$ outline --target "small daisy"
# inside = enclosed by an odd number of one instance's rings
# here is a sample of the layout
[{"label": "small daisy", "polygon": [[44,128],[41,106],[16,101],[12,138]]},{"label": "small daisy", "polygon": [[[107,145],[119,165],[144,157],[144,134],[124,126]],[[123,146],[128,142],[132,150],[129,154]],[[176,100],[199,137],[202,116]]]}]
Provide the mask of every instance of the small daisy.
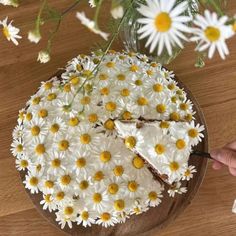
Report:
[{"label": "small daisy", "polygon": [[21,157],[16,159],[16,166],[17,170],[22,171],[22,170],[24,171],[30,166],[31,162],[28,157],[27,157],[23,155]]},{"label": "small daisy", "polygon": [[183,48],[182,40],[187,41],[187,37],[183,34],[191,32],[186,24],[192,19],[184,14],[186,12],[188,5],[186,1],[179,3],[175,0],[171,0],[167,2],[164,0],[158,0],[154,2],[150,0],[147,0],[147,5],[140,4],[138,11],[145,17],[138,19],[138,22],[144,25],[137,31],[140,35],[140,40],[149,36],[145,46],[148,47],[150,44],[150,52],[152,53],[158,45],[158,55],[161,55],[165,47],[167,50],[169,55],[172,55],[172,47],[177,46]]},{"label": "small daisy", "polygon": [[231,25],[227,25],[228,18],[227,16],[223,16],[218,19],[217,15],[214,11],[212,14],[209,10],[205,10],[204,15],[205,16],[197,15],[194,21],[195,25],[199,28],[193,28],[193,35],[194,35],[191,39],[191,41],[199,42],[197,47],[196,50],[201,52],[204,51],[209,48],[208,56],[210,59],[213,57],[215,50],[219,50],[218,51],[222,59],[225,59],[225,56],[229,54],[229,51],[225,41],[234,35],[234,33]]},{"label": "small daisy", "polygon": [[191,166],[191,165],[187,167],[186,167],[183,175],[182,180],[186,180],[189,181],[192,177],[193,179],[193,174],[197,172],[197,169],[196,171],[195,166]]},{"label": "small daisy", "polygon": [[17,39],[21,39],[22,37],[18,35],[18,34],[20,30],[12,25],[13,20],[9,23],[6,21],[8,21],[8,17],[7,17],[2,21],[0,21],[0,25],[4,26],[3,27],[3,34],[6,38],[8,41],[12,41],[15,45],[18,45],[18,43]]},{"label": "small daisy", "polygon": [[11,150],[12,154],[16,157],[22,157],[20,156],[24,155],[25,151],[24,142],[20,140],[15,139],[11,145]]},{"label": "small daisy", "polygon": [[60,136],[64,135],[66,133],[67,127],[64,121],[61,117],[58,116],[51,120],[47,124],[49,132],[53,137],[58,138]]},{"label": "small daisy", "polygon": [[190,121],[192,122],[185,125],[187,126],[186,128],[187,134],[189,137],[191,145],[197,145],[200,141],[201,143],[202,138],[204,138],[204,134],[202,133],[204,130],[204,126],[199,124],[196,124],[196,126],[194,121]]},{"label": "small daisy", "polygon": [[23,134],[23,130],[24,130],[23,126],[18,124],[14,129],[12,135],[13,139],[17,139],[22,138]]},{"label": "small daisy", "polygon": [[97,216],[96,212],[93,211],[85,207],[83,210],[79,211],[79,215],[76,220],[76,221],[78,225],[81,224],[85,227],[89,226],[90,227],[93,225],[91,224],[95,224],[95,220],[97,217]]},{"label": "small daisy", "polygon": [[162,192],[163,189],[161,188],[159,184],[158,185],[157,187],[155,183],[155,187],[149,188],[146,194],[147,194],[147,198],[146,203],[147,204],[152,207],[154,207],[158,206],[161,202],[162,201],[161,198],[163,197]]},{"label": "small daisy", "polygon": [[99,214],[99,217],[97,221],[95,222],[99,225],[101,225],[106,228],[110,226],[114,226],[118,221],[116,217],[110,212],[112,211],[105,211],[107,212],[103,212]]},{"label": "small daisy", "polygon": [[25,176],[25,180],[22,182],[25,184],[25,188],[29,189],[31,194],[38,193],[39,191],[40,179],[36,174],[35,176],[30,173],[29,173]]},{"label": "small daisy", "polygon": [[73,194],[72,194],[67,191],[62,190],[59,186],[56,185],[54,188],[54,191],[52,195],[55,202],[59,205],[64,205],[64,204],[72,199]]},{"label": "small daisy", "polygon": [[90,177],[91,172],[87,172],[89,173],[83,175],[83,177],[77,178],[78,185],[77,185],[75,190],[74,191],[79,194],[80,197],[84,198],[89,197],[91,186],[93,189],[93,183],[91,175]]},{"label": "small daisy", "polygon": [[94,0],[90,0],[88,1],[91,8],[97,7],[96,6],[96,1]]},{"label": "small daisy", "polygon": [[55,176],[63,174],[66,169],[67,165],[66,166],[65,154],[61,152],[58,152],[54,150],[48,153],[49,158],[48,159],[48,165],[47,174],[50,174]]},{"label": "small daisy", "polygon": [[41,50],[38,54],[37,62],[38,60],[39,62],[44,64],[50,61],[51,58],[49,52],[46,50]]},{"label": "small daisy", "polygon": [[100,35],[103,39],[108,40],[109,34],[104,32],[97,28],[97,27],[94,21],[91,20],[87,18],[84,12],[77,12],[76,17],[80,20],[82,24],[89,28],[90,30],[96,34]]},{"label": "small daisy", "polygon": [[149,209],[147,204],[143,203],[140,203],[140,202],[136,200],[134,203],[132,208],[130,212],[131,215],[135,214],[136,215],[142,214],[142,213],[147,211]]},{"label": "small daisy", "polygon": [[187,188],[185,187],[181,187],[181,182],[178,182],[174,185],[176,186],[171,187],[168,191],[168,193],[170,197],[174,197],[176,193],[178,194],[182,194],[187,192]]},{"label": "small daisy", "polygon": [[58,185],[62,188],[61,189],[66,191],[69,190],[74,187],[76,183],[77,185],[76,177],[74,173],[70,172],[67,170],[65,171],[64,172],[64,173],[59,176],[57,180]]},{"label": "small daisy", "polygon": [[43,200],[40,201],[40,204],[43,205],[43,210],[44,210],[48,209],[50,213],[51,212],[55,210],[56,210],[57,206],[53,198],[52,194],[48,193],[49,194],[43,195]]}]

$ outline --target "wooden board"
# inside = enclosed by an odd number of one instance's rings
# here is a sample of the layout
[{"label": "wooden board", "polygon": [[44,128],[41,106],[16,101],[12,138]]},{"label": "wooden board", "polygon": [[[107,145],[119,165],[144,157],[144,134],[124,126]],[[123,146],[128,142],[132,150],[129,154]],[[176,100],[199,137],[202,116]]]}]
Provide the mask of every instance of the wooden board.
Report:
[{"label": "wooden board", "polygon": [[[99,42],[100,38],[91,33],[79,23],[75,16],[76,11],[85,11],[90,17],[92,12],[85,0],[79,7],[64,18],[60,29],[54,41],[52,49],[52,61],[44,66],[36,62],[38,51],[45,48],[47,37],[48,26],[43,28],[43,39],[38,45],[30,44],[27,39],[27,31],[31,29],[34,16],[37,13],[40,1],[24,0],[21,8],[0,7],[0,20],[7,16],[14,20],[14,24],[21,29],[22,39],[18,48],[7,41],[0,35],[0,142],[1,146],[0,151],[0,236],[65,236],[65,233],[48,223],[37,211],[25,192],[14,163],[14,159],[9,150],[12,140],[11,133],[16,123],[16,118],[18,110],[23,107],[41,81],[46,80],[59,68],[63,67],[68,60],[80,53],[89,54],[94,43]],[[195,58],[194,45],[188,45],[178,58],[168,68],[174,71],[188,87],[197,99],[204,113],[208,127],[209,141],[209,149],[220,147],[227,143],[236,139],[236,37],[227,42],[231,55],[224,61],[216,54],[212,60],[206,60],[207,66],[201,69],[194,68]],[[212,170],[210,162],[202,185],[190,206],[163,230],[157,233],[151,232],[147,235],[160,236],[186,235],[197,236],[236,236],[236,217],[231,211],[233,202],[236,197],[236,184],[235,177],[231,176],[226,167],[219,171]],[[52,5],[61,10],[75,0],[49,0]],[[236,11],[236,0],[229,0],[229,5],[226,11],[229,14],[234,15]],[[108,15],[108,7],[102,15],[101,22],[106,22],[103,16]],[[122,44],[116,44],[113,49],[122,49]]]},{"label": "wooden board", "polygon": [[[151,231],[156,233],[179,215],[191,202],[199,188],[205,175],[207,164],[207,159],[196,156],[191,156],[188,164],[196,166],[197,174],[194,174],[194,178],[189,181],[190,182],[185,181],[183,186],[187,187],[188,191],[186,194],[178,195],[173,198],[169,198],[167,191],[163,191],[163,196],[162,203],[157,207],[151,208],[146,212],[136,216],[136,215],[131,216],[124,224],[117,224],[117,226],[105,228],[99,225],[95,225],[86,228],[80,225],[73,224],[73,228],[71,229],[67,226],[62,230],[67,233],[75,236],[79,235],[90,236],[102,235],[106,236],[109,235],[116,236],[139,235],[151,232]],[[197,123],[203,124],[206,128],[204,132],[204,137],[203,142],[199,143],[195,148],[195,150],[207,152],[208,150],[208,137],[207,128],[204,116],[197,101],[189,90],[180,80],[176,79],[180,87],[184,89],[187,94],[187,96],[193,103],[193,108],[196,113],[195,117]],[[51,213],[48,211],[44,211],[40,202],[42,199],[42,194],[30,194],[29,190],[25,189],[36,208],[49,222],[60,229],[60,227],[55,220],[55,212]],[[20,172],[22,183],[25,178],[25,172]],[[60,77],[60,71],[55,75]]]}]

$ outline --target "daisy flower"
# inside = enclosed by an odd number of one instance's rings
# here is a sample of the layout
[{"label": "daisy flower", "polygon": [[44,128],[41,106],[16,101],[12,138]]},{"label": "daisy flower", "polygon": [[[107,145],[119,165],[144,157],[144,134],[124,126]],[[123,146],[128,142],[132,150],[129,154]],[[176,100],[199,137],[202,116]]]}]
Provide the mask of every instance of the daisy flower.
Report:
[{"label": "daisy flower", "polygon": [[57,116],[54,119],[50,120],[51,121],[47,123],[48,129],[51,136],[52,134],[53,138],[57,138],[56,139],[60,136],[62,136],[66,133],[67,127],[64,121],[61,117]]},{"label": "daisy flower", "polygon": [[58,152],[54,150],[53,150],[48,153],[49,158],[48,159],[48,165],[47,174],[50,174],[55,176],[63,174],[64,170],[65,172],[67,165],[66,163],[68,162],[65,160],[65,154],[60,152]]},{"label": "daisy flower", "polygon": [[27,169],[31,163],[31,162],[28,157],[27,157],[23,155],[22,156],[16,159],[16,166],[17,170],[22,171],[23,169],[23,171]]},{"label": "daisy flower", "polygon": [[12,154],[16,157],[18,157],[22,156],[25,152],[24,142],[23,142],[20,140],[15,139],[11,145],[11,150]]},{"label": "daisy flower", "polygon": [[28,40],[33,43],[37,43],[36,44],[41,40],[41,35],[39,30],[35,29],[36,30],[32,30],[28,32]]},{"label": "daisy flower", "polygon": [[187,134],[190,140],[188,141],[192,144],[190,145],[197,145],[200,141],[201,143],[202,138],[204,138],[204,134],[202,133],[204,130],[204,126],[199,124],[196,124],[196,126],[194,121],[191,121],[190,125],[188,122],[186,125],[187,126],[185,130],[187,131]]},{"label": "daisy flower", "polygon": [[142,213],[147,211],[149,209],[147,204],[143,203],[140,203],[140,202],[136,200],[133,205],[132,210],[131,208],[130,214],[133,215],[133,214],[138,215]]},{"label": "daisy flower", "polygon": [[97,221],[95,222],[99,225],[101,225],[106,228],[110,226],[114,226],[118,221],[116,217],[113,215],[112,215],[111,211],[109,211],[111,212],[108,211],[100,213],[98,217],[99,217]]},{"label": "daisy flower", "polygon": [[74,173],[70,172],[67,169],[65,172],[58,177],[57,182],[61,189],[67,191],[68,189],[68,191],[72,188],[73,190],[73,185],[74,187],[76,183],[77,185],[76,177]]},{"label": "daisy flower", "polygon": [[152,53],[158,44],[158,55],[160,55],[165,47],[170,55],[172,55],[172,47],[177,45],[182,48],[183,48],[182,40],[187,41],[187,37],[183,33],[189,33],[190,29],[185,25],[192,19],[189,17],[184,15],[187,9],[188,5],[187,1],[184,1],[178,4],[176,0],[169,0],[168,2],[164,0],[156,0],[158,1],[147,0],[147,5],[140,4],[138,11],[145,17],[138,19],[138,22],[143,25],[138,31],[140,35],[140,40],[149,36],[145,46],[148,47],[150,44],[150,52]]},{"label": "daisy flower", "polygon": [[18,124],[14,129],[12,135],[13,139],[17,139],[22,138],[23,134],[23,128],[24,130],[23,126]]},{"label": "daisy flower", "polygon": [[45,50],[43,50],[39,52],[38,55],[37,61],[39,61],[39,62],[44,64],[50,61],[51,58],[49,52]]},{"label": "daisy flower", "polygon": [[19,4],[18,0],[0,0],[0,4],[13,6],[14,7],[18,7],[19,5]]},{"label": "daisy flower", "polygon": [[57,207],[57,206],[53,198],[52,194],[48,193],[49,194],[43,195],[43,200],[40,201],[40,204],[43,205],[43,210],[44,210],[48,209],[50,213],[51,212],[54,211]]},{"label": "daisy flower", "polygon": [[54,200],[56,203],[56,204],[60,205],[64,205],[65,203],[70,201],[72,198],[73,194],[70,193],[70,192],[62,190],[57,184],[54,189],[54,191],[52,195]]},{"label": "daisy flower", "polygon": [[193,179],[193,174],[198,171],[194,168],[196,167],[191,165],[189,167],[188,165],[185,169],[183,177],[182,175],[182,180],[186,180],[189,181],[192,177]]},{"label": "daisy flower", "polygon": [[205,16],[197,15],[194,21],[194,24],[198,27],[192,29],[193,31],[193,36],[190,41],[194,41],[198,43],[196,50],[201,52],[204,51],[209,48],[208,55],[210,59],[212,58],[215,52],[217,49],[222,59],[225,59],[225,55],[229,55],[229,51],[225,41],[234,35],[234,33],[231,25],[226,25],[228,18],[227,16],[223,16],[218,19],[217,15],[214,11],[212,14],[209,10],[205,10],[204,15]]},{"label": "daisy flower", "polygon": [[152,207],[154,207],[158,206],[161,202],[162,201],[161,198],[163,197],[162,192],[163,189],[162,188],[159,183],[153,186],[148,188],[148,191],[146,191],[147,198],[146,203],[147,204]]},{"label": "daisy flower", "polygon": [[102,31],[98,29],[95,22],[87,18],[84,12],[77,12],[76,17],[80,20],[82,24],[89,28],[90,30],[96,34],[100,35],[103,39],[108,40],[109,34]]},{"label": "daisy flower", "polygon": [[8,41],[12,41],[15,45],[18,45],[18,43],[17,39],[21,39],[22,37],[18,35],[18,34],[20,30],[12,25],[13,20],[9,23],[6,21],[8,21],[8,17],[7,17],[2,21],[0,21],[0,25],[4,26],[3,27],[3,34],[6,38]]},{"label": "daisy flower", "polygon": [[176,193],[178,194],[182,194],[187,192],[187,188],[185,187],[181,187],[181,182],[178,182],[174,185],[176,186],[171,187],[168,191],[168,193],[170,197],[174,197]]},{"label": "daisy flower", "polygon": [[95,220],[97,217],[97,216],[96,212],[93,211],[85,207],[82,211],[79,212],[79,217],[76,218],[77,225],[81,224],[85,227],[89,226],[90,227],[93,225],[91,224],[95,224]]},{"label": "daisy flower", "polygon": [[96,1],[94,0],[88,0],[88,2],[91,8],[97,7],[96,6]]},{"label": "daisy flower", "polygon": [[25,175],[25,180],[22,182],[25,184],[25,188],[29,189],[31,194],[38,193],[39,191],[40,179],[37,175],[32,175],[31,173],[27,173],[29,174]]}]

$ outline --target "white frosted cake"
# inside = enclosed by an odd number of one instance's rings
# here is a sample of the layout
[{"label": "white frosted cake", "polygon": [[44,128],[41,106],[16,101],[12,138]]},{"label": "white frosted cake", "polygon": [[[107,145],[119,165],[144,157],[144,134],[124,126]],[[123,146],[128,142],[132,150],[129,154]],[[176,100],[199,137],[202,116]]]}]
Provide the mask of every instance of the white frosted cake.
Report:
[{"label": "white frosted cake", "polygon": [[[55,76],[48,81],[42,83],[38,90],[27,103],[26,107],[19,112],[18,124],[13,132],[12,152],[16,159],[17,170],[25,172],[24,186],[33,194],[41,194],[42,198],[41,202],[43,209],[55,212],[57,220],[63,229],[66,224],[70,227],[76,224],[86,226],[97,224],[107,227],[124,222],[133,214],[139,214],[159,205],[163,197],[162,192],[167,190],[171,197],[186,192],[186,188],[181,186],[181,181],[189,181],[196,171],[194,167],[188,165],[189,156],[193,146],[197,145],[203,137],[204,127],[194,121],[194,112],[192,102],[188,100],[185,92],[179,88],[172,72],[169,72],[160,65],[154,62],[150,62],[146,56],[132,53],[110,51],[107,55],[102,58],[94,53],[90,56],[80,55],[69,62],[60,76]],[[167,184],[162,183],[163,178]]]}]

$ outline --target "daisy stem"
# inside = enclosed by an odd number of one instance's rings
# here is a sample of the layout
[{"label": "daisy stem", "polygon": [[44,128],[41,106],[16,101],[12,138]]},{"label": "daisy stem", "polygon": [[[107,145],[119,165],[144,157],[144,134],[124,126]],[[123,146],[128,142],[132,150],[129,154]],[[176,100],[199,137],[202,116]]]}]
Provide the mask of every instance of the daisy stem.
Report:
[{"label": "daisy stem", "polygon": [[225,15],[223,11],[219,5],[214,1],[216,0],[208,0],[211,5],[213,6],[220,16],[221,16]]},{"label": "daisy stem", "polygon": [[100,0],[97,5],[96,8],[96,10],[94,18],[95,25],[97,29],[99,29],[98,22],[98,18],[102,4],[103,0]]},{"label": "daisy stem", "polygon": [[38,14],[36,20],[36,24],[35,22],[36,26],[35,24],[36,31],[40,32],[38,31],[40,31],[40,26],[42,13],[46,5],[47,1],[48,0],[44,0],[41,6]]},{"label": "daisy stem", "polygon": [[[130,3],[127,8],[123,16],[120,21],[118,26],[116,30],[113,34],[112,37],[108,43],[101,57],[101,58],[98,63],[93,70],[91,74],[92,74],[93,77],[95,77],[98,71],[98,68],[109,50],[110,49],[112,45],[119,33],[120,29],[123,24],[126,17],[131,9],[131,7],[133,4],[135,0],[131,0]],[[74,100],[77,95],[81,90],[87,82],[87,81],[91,79],[91,76],[88,76],[88,78],[86,78],[82,84],[77,90],[72,100],[68,106],[71,107],[72,103],[73,105]]]}]

